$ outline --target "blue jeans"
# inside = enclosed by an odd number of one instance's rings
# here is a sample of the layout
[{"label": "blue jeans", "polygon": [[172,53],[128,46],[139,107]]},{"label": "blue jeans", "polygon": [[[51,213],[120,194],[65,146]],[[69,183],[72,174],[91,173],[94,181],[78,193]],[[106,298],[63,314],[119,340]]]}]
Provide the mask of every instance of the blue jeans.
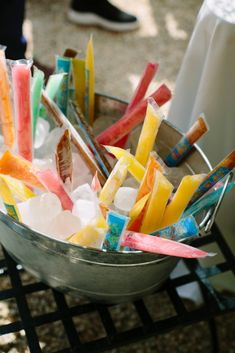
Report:
[{"label": "blue jeans", "polygon": [[0,44],[7,46],[6,53],[7,58],[12,59],[17,59],[24,58],[26,47],[27,44],[22,32],[22,27],[24,19],[25,7],[25,0],[1,0],[0,3]]}]

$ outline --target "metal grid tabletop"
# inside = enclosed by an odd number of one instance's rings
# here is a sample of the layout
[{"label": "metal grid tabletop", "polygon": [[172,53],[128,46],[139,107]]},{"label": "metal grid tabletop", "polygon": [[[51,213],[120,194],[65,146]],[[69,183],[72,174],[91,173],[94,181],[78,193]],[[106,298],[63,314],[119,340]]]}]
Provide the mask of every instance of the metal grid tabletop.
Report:
[{"label": "metal grid tabletop", "polygon": [[[67,347],[51,351],[51,353],[67,353],[84,352],[88,353],[109,351],[114,348],[123,346],[172,331],[178,328],[194,324],[203,321],[208,321],[212,340],[212,352],[219,352],[219,345],[214,318],[218,315],[224,314],[235,310],[235,296],[226,296],[216,292],[210,281],[213,276],[230,271],[235,275],[235,258],[217,226],[213,225],[211,234],[193,241],[193,245],[198,247],[214,243],[220,248],[224,260],[218,264],[207,267],[202,266],[197,260],[188,260],[184,261],[188,269],[188,273],[167,281],[157,293],[168,297],[169,303],[173,309],[164,317],[153,315],[153,310],[149,306],[149,297],[129,303],[138,319],[136,325],[121,332],[117,328],[114,312],[120,305],[105,305],[94,303],[84,300],[71,304],[67,296],[52,289],[35,279],[33,283],[23,283],[22,278],[23,269],[13,261],[11,257],[3,250],[4,257],[0,261],[0,278],[10,277],[10,287],[0,291],[0,301],[15,300],[19,314],[18,319],[0,326],[0,335],[18,332],[24,330],[29,351],[33,353],[40,353],[44,352],[40,345],[37,330],[41,325],[48,325],[60,321],[62,324],[67,337]],[[183,299],[178,295],[177,288],[196,281],[199,285],[204,299],[204,304],[200,306],[195,306],[189,310]],[[88,341],[83,341],[76,323],[76,318],[81,317],[90,321],[93,314],[98,318],[102,327],[102,336]],[[51,291],[53,300],[52,311],[45,313],[34,315],[28,303],[28,298],[36,293]],[[154,304],[159,312],[157,300]]]}]

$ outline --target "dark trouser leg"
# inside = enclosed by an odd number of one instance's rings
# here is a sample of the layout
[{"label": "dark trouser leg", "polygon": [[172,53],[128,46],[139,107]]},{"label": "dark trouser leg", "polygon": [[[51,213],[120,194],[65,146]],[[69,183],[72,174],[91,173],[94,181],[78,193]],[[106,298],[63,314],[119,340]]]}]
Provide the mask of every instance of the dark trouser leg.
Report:
[{"label": "dark trouser leg", "polygon": [[25,53],[26,47],[26,42],[23,36],[22,31],[22,27],[24,19],[25,5],[25,0],[1,0],[0,5],[0,44],[7,46],[6,53],[7,58],[14,59],[18,59],[23,58]]}]

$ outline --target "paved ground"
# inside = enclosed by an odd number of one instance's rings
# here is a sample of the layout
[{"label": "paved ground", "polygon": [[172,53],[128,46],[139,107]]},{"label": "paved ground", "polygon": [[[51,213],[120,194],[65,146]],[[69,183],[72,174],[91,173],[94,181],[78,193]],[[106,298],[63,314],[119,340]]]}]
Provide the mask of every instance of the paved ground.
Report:
[{"label": "paved ground", "polygon": [[36,58],[46,64],[54,64],[54,54],[60,54],[68,47],[76,48],[83,53],[91,32],[94,37],[96,80],[96,90],[100,92],[128,100],[142,72],[147,61],[156,61],[160,63],[160,68],[154,85],[164,81],[173,87],[193,26],[198,10],[202,2],[201,0],[121,0],[115,0],[116,4],[124,9],[137,15],[141,23],[140,30],[123,34],[107,32],[98,28],[77,26],[69,23],[66,16],[69,5],[69,0],[50,0],[50,6],[48,0],[28,0],[27,17],[32,23],[34,40],[34,54]]}]

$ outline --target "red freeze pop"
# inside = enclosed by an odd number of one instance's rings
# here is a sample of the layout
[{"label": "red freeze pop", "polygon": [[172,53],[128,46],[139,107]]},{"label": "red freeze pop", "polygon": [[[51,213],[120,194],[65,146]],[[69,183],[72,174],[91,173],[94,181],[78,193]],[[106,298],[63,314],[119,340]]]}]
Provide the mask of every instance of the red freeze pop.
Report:
[{"label": "red freeze pop", "polygon": [[73,203],[69,196],[65,190],[63,185],[59,178],[58,178],[56,174],[49,169],[46,170],[37,172],[37,175],[42,184],[51,192],[57,195],[61,202],[63,209],[71,211],[73,207]]},{"label": "red freeze pop", "polygon": [[31,118],[30,87],[30,83],[31,73],[29,64],[16,63],[12,68],[12,77],[14,94],[14,98],[16,117],[16,128],[18,151],[19,155],[27,160],[32,161],[33,154],[32,133]]},{"label": "red freeze pop", "polygon": [[[126,109],[125,114],[131,111],[144,97],[146,93],[150,83],[152,80],[159,66],[158,63],[147,63],[147,64],[136,89],[131,100]],[[129,135],[126,135],[120,140],[116,142],[115,146],[119,147],[124,148],[125,145],[128,139]]]},{"label": "red freeze pop", "polygon": [[122,241],[120,245],[131,248],[148,252],[179,257],[186,258],[202,258],[208,256],[214,256],[214,253],[209,253],[199,249],[175,241],[149,235],[127,231],[126,231]]},{"label": "red freeze pop", "polygon": [[[124,136],[129,133],[144,120],[147,106],[148,98],[142,101],[130,112],[126,114],[120,119],[115,123],[98,135],[97,140],[100,144],[105,145],[113,145]],[[168,101],[171,97],[171,93],[168,87],[164,83],[150,96],[157,102],[158,106],[161,106]]]}]

